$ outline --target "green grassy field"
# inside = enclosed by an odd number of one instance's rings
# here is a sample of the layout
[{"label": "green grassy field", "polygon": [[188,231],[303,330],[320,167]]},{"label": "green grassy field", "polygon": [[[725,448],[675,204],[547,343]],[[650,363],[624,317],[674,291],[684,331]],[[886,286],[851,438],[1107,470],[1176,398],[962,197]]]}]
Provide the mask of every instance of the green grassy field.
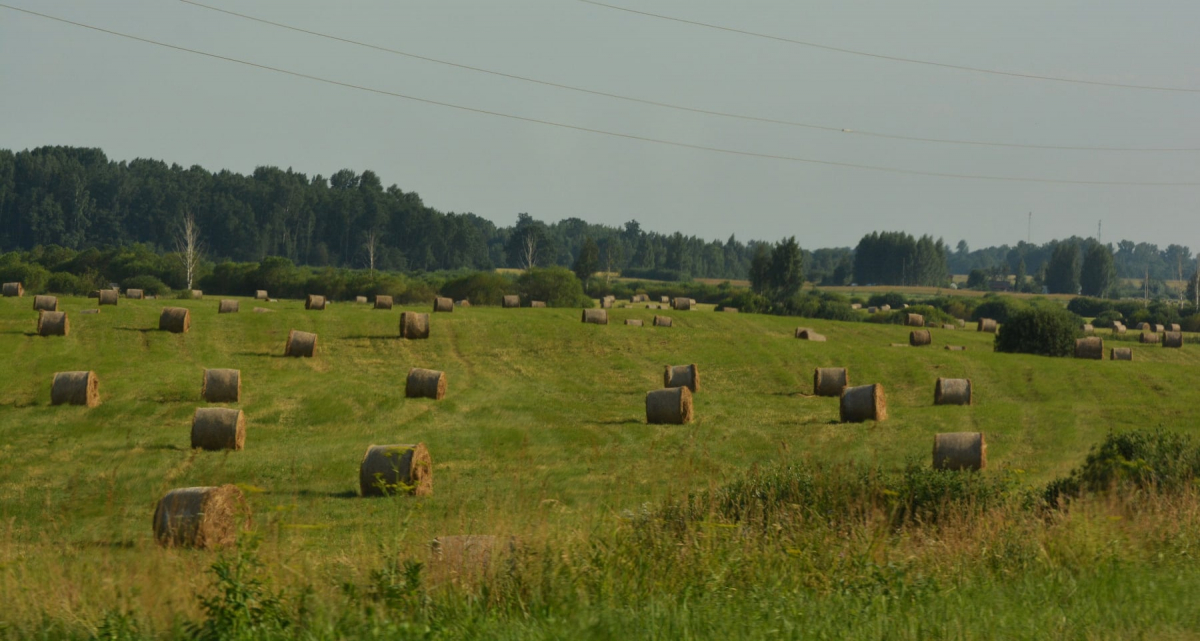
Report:
[{"label": "green grassy field", "polygon": [[[1134,362],[1086,361],[993,353],[989,334],[935,329],[933,348],[889,347],[908,340],[906,327],[706,312],[673,312],[674,328],[650,328],[651,309],[611,309],[609,326],[581,325],[578,310],[470,308],[433,316],[429,341],[398,339],[399,312],[342,302],[315,313],[298,301],[241,302],[241,313],[217,315],[217,301],[130,301],[84,316],[95,300],[61,298],[72,324],[69,337],[38,338],[31,297],[0,301],[0,637],[89,636],[114,612],[127,613],[150,638],[182,635],[184,623],[204,617],[196,596],[210,592],[215,552],[159,549],[150,532],[154,504],[170,488],[231,483],[241,486],[253,509],[252,537],[269,583],[287,594],[306,592],[310,625],[287,632],[302,638],[823,638],[1198,638],[1200,507],[1185,501],[1128,516],[1128,506],[1097,505],[1074,512],[1062,527],[1000,518],[941,534],[924,530],[875,535],[870,527],[790,535],[788,550],[727,535],[724,524],[697,540],[693,563],[670,556],[673,544],[657,539],[642,548],[630,542],[630,514],[775,464],[801,461],[824,467],[861,463],[897,470],[912,461],[928,466],[934,433],[982,430],[988,438],[989,475],[1009,474],[1030,487],[1068,473],[1108,431],[1157,426],[1196,434],[1200,351],[1133,344]],[[425,601],[354,610],[363,590],[392,560],[424,558],[430,538],[452,534],[513,535],[540,552],[538,576],[519,587],[465,585],[432,592]],[[190,425],[205,368],[240,368],[247,428],[245,451],[218,453],[189,450]],[[358,463],[369,444],[425,442],[435,462],[433,497],[358,498]],[[814,366],[847,366],[853,384],[883,383],[891,417],[880,424],[839,425],[837,399],[810,397]],[[664,364],[697,363],[702,376],[692,425],[647,426],[644,393],[661,385]],[[95,370],[104,404],[94,409],[49,405],[54,371]],[[443,401],[403,398],[410,366],[445,370],[450,388]],[[933,385],[938,376],[974,380],[974,407],[933,407]],[[1037,541],[1046,563],[988,566],[985,553],[1008,539],[1018,549]],[[321,337],[312,360],[281,356],[289,328],[315,332]],[[192,309],[192,330],[183,336],[157,331],[158,312],[167,305]],[[834,589],[815,578],[852,576],[875,581]],[[827,344],[792,339],[797,324],[829,336]],[[844,568],[836,558],[849,552],[873,567]],[[624,326],[625,318],[644,318],[647,327]]]}]

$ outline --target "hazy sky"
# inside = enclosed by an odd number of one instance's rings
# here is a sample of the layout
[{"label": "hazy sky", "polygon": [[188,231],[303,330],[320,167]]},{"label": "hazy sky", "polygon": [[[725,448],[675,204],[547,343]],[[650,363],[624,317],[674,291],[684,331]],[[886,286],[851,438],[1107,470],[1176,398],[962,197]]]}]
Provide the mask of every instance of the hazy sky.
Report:
[{"label": "hazy sky", "polygon": [[[1022,241],[1030,210],[1034,243],[1075,234],[1093,237],[1102,218],[1104,238],[1200,246],[1200,186],[1139,186],[1024,183],[915,176],[687,149],[468,112],[335,86],[162,48],[0,8],[0,147],[18,150],[52,144],[101,147],[113,160],[143,157],[241,172],[270,164],[327,176],[341,168],[370,169],[442,211],[473,212],[507,226],[523,211],[548,221],[571,217],[615,225],[636,218],[646,229],[692,233],[707,238],[775,239],[795,234],[804,248],[854,244],[863,233],[878,229],[903,230],[981,246]],[[327,34],[452,62],[648,100],[831,127],[913,136],[1058,146],[1200,148],[1200,92],[1146,91],[1005,77],[849,55],[626,13],[573,0],[490,1],[426,0],[205,0],[212,5]],[[0,0],[7,4],[171,44],[390,92],[580,127],[731,150],[920,171],[1074,181],[1200,183],[1200,151],[1167,152],[1038,150],[910,142],[683,112],[485,75],[301,34],[169,0]],[[991,3],[938,0],[746,0],[605,0],[640,10],[850,49],[992,69],[1115,83],[1200,88],[1200,2],[1181,1],[1025,0]]]}]

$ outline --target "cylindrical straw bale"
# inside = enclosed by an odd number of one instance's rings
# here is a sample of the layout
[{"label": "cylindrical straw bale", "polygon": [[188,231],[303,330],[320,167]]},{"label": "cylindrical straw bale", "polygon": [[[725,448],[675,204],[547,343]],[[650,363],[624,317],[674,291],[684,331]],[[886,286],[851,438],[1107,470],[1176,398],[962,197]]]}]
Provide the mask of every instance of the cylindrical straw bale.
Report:
[{"label": "cylindrical straw bale", "polygon": [[978,320],[977,332],[996,333],[997,327],[997,323],[994,319],[982,318]]},{"label": "cylindrical straw bale", "polygon": [[956,330],[957,326],[953,324],[944,324],[940,327],[945,330]]},{"label": "cylindrical straw bale", "polygon": [[256,290],[255,299],[258,300],[264,300],[264,301],[269,299],[269,295],[267,290]]},{"label": "cylindrical straw bale", "polygon": [[230,299],[224,299],[219,302],[218,314],[239,313],[239,301]]},{"label": "cylindrical straw bale", "polygon": [[37,326],[37,332],[39,336],[67,336],[69,333],[69,322],[66,312],[46,311],[39,311]]},{"label": "cylindrical straw bale", "polygon": [[430,313],[406,312],[401,312],[400,325],[400,334],[402,338],[409,339],[428,339],[430,334]]},{"label": "cylindrical straw bale", "polygon": [[470,301],[467,299],[462,299],[464,300],[457,301],[455,304],[459,307],[470,307],[471,305]]},{"label": "cylindrical straw bale", "polygon": [[125,294],[127,299],[140,300],[144,298],[144,290],[140,289],[127,289]]},{"label": "cylindrical straw bale", "polygon": [[973,391],[971,379],[952,379],[939,377],[935,383],[934,405],[972,405]]},{"label": "cylindrical straw bale", "polygon": [[295,330],[289,330],[288,338],[285,344],[284,356],[301,357],[314,357],[317,343],[317,334]]},{"label": "cylindrical straw bale", "polygon": [[958,432],[956,433],[940,433],[935,436],[933,452],[933,468],[940,470],[981,470],[986,468],[986,441],[982,432]]},{"label": "cylindrical straw bale", "polygon": [[191,290],[191,295],[192,299],[199,300],[203,298],[203,294],[202,290],[196,290]]},{"label": "cylindrical straw bale", "polygon": [[66,404],[93,407],[100,405],[101,401],[98,389],[98,379],[94,371],[75,371],[73,372],[59,372],[54,375],[52,384],[51,397],[51,405],[57,405]]},{"label": "cylindrical straw bale", "polygon": [[364,304],[368,303],[368,297],[359,295],[361,296],[355,296],[355,302],[358,304]]},{"label": "cylindrical straw bale", "polygon": [[1166,331],[1165,325],[1161,324],[1154,324],[1153,328],[1156,333],[1160,333],[1160,334]]},{"label": "cylindrical straw bale", "polygon": [[34,299],[33,309],[36,311],[57,312],[58,302],[57,297],[49,295],[36,295]]},{"label": "cylindrical straw bale", "polygon": [[687,387],[693,393],[697,392],[699,387],[699,378],[698,369],[695,364],[675,366],[667,365],[664,370],[663,383],[664,388],[677,387]]},{"label": "cylindrical straw bale", "polygon": [[3,284],[2,288],[3,296],[6,297],[19,297],[23,296],[24,292],[23,284],[19,282],[8,282]]},{"label": "cylindrical straw bale", "polygon": [[370,445],[360,464],[360,492],[363,497],[402,494],[425,496],[432,494],[432,466],[431,457],[423,442],[418,444]]},{"label": "cylindrical straw bale", "polygon": [[655,315],[653,319],[653,325],[657,327],[665,327],[669,328],[673,326],[673,322],[671,317],[663,316],[659,315]]},{"label": "cylindrical straw bale", "polygon": [[1162,346],[1165,348],[1182,348],[1183,344],[1183,336],[1182,332],[1174,331],[1167,331],[1162,334]]},{"label": "cylindrical straw bale", "polygon": [[519,296],[515,295],[504,295],[502,301],[502,308],[518,308],[520,304]]},{"label": "cylindrical straw bale", "polygon": [[1085,334],[1089,334],[1094,332],[1094,326],[1091,324],[1083,324],[1081,327],[1081,331],[1085,333]]},{"label": "cylindrical straw bale", "polygon": [[163,309],[160,315],[159,328],[160,331],[168,331],[174,333],[187,333],[190,328],[190,311],[186,308],[167,307]]},{"label": "cylindrical straw bale", "polygon": [[912,346],[927,346],[932,344],[932,333],[928,330],[915,330],[910,332],[909,343]]},{"label": "cylindrical straw bale", "polygon": [[668,305],[671,303],[671,299],[667,296],[660,296],[660,304]]},{"label": "cylindrical straw bale", "polygon": [[914,313],[905,313],[905,319],[906,325],[914,327],[922,327],[926,324],[923,315]]},{"label": "cylindrical straw bale", "polygon": [[608,322],[608,314],[606,309],[583,309],[581,317],[581,322],[585,323],[606,325]]},{"label": "cylindrical straw bale", "polygon": [[639,319],[625,319],[625,325],[634,326],[639,326],[639,327],[644,325],[643,321]]},{"label": "cylindrical straw bale", "polygon": [[202,388],[202,396],[208,403],[238,403],[240,399],[240,370],[234,369],[205,369]]},{"label": "cylindrical straw bale", "polygon": [[244,413],[239,409],[206,407],[196,409],[194,414],[191,433],[191,449],[218,450],[242,450],[245,442],[245,422]]},{"label": "cylindrical straw bale", "polygon": [[851,303],[851,308],[855,310],[861,310],[862,308],[862,304],[858,303],[853,303],[852,305]]},{"label": "cylindrical straw bale", "polygon": [[542,301],[530,301],[530,308],[547,308],[546,302]]},{"label": "cylindrical straw bale", "polygon": [[673,304],[674,309],[681,311],[687,311],[691,309],[692,304],[691,299],[687,298],[678,297],[674,299]]},{"label": "cylindrical straw bale", "polygon": [[444,372],[429,369],[411,368],[407,377],[405,395],[409,398],[431,398],[437,400],[443,399],[447,390],[447,378]]},{"label": "cylindrical straw bale", "polygon": [[326,304],[326,300],[324,296],[310,294],[306,297],[305,310],[324,310]]},{"label": "cylindrical straw bale", "polygon": [[884,312],[889,311],[893,308],[888,304],[883,304],[879,309]]},{"label": "cylindrical straw bale", "polygon": [[794,336],[798,339],[819,342],[826,342],[826,338],[824,335],[820,334],[809,328],[797,328]]},{"label": "cylindrical straw bale", "polygon": [[110,289],[98,290],[98,305],[101,306],[108,305],[117,306],[119,297],[117,290]]},{"label": "cylindrical straw bale", "polygon": [[883,421],[887,419],[886,399],[883,386],[878,384],[844,388],[840,398],[840,422],[861,422],[867,420]]},{"label": "cylindrical straw bale", "polygon": [[206,549],[226,547],[234,545],[239,528],[248,523],[249,512],[241,492],[234,484],[215,487],[194,487],[171,490],[158,502],[153,519],[153,528],[155,539],[161,546]]},{"label": "cylindrical straw bale", "polygon": [[1137,329],[1141,331],[1152,331],[1153,327],[1147,322],[1142,322],[1137,325]]},{"label": "cylindrical straw bale", "polygon": [[739,309],[735,307],[723,307],[722,311],[728,313],[739,313]]},{"label": "cylindrical straw bale", "polygon": [[1102,360],[1103,356],[1103,342],[1102,338],[1095,336],[1076,339],[1074,355],[1075,358],[1085,359]]},{"label": "cylindrical straw bale", "polygon": [[1160,342],[1160,338],[1158,334],[1146,332],[1142,332],[1139,339],[1141,343],[1146,344],[1156,344]]},{"label": "cylindrical straw bale", "polygon": [[673,387],[648,392],[646,398],[646,407],[647,423],[652,424],[684,424],[690,422],[693,417],[693,411],[692,392],[686,387]]},{"label": "cylindrical straw bale", "polygon": [[1178,323],[1172,323],[1167,327],[1167,331],[1176,332],[1181,332],[1181,325]]},{"label": "cylindrical straw bale", "polygon": [[435,297],[434,306],[433,311],[438,313],[447,312],[453,312],[454,308],[454,304],[452,299],[447,297]]},{"label": "cylindrical straw bale", "polygon": [[966,346],[960,346],[948,345],[944,347],[948,351],[966,351]]},{"label": "cylindrical straw bale", "polygon": [[393,306],[393,297],[386,295],[376,295],[374,302],[374,309],[392,310]]},{"label": "cylindrical straw bale", "polygon": [[840,397],[842,392],[849,384],[848,370],[844,368],[828,367],[830,368],[814,368],[814,395],[826,397]]},{"label": "cylindrical straw bale", "polygon": [[1112,348],[1110,351],[1110,360],[1117,361],[1117,360],[1132,361],[1132,348]]},{"label": "cylindrical straw bale", "polygon": [[1127,332],[1127,327],[1123,324],[1119,322],[1113,322],[1113,335],[1124,334]]},{"label": "cylindrical straw bale", "polygon": [[600,299],[600,309],[608,309],[613,307],[614,300],[607,296]]}]

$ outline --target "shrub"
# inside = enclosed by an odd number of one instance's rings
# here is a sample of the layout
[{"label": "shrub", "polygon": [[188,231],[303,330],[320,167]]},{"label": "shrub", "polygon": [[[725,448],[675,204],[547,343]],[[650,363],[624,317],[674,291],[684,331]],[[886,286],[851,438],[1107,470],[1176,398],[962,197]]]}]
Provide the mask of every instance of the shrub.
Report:
[{"label": "shrub", "polygon": [[887,304],[893,308],[900,308],[909,303],[909,299],[903,294],[898,292],[886,292],[888,293],[872,294],[868,300],[867,306],[881,307]]},{"label": "shrub", "polygon": [[971,315],[971,319],[976,321],[982,318],[990,318],[1001,324],[1009,323],[1010,318],[1018,312],[1029,308],[1029,306],[1009,297],[1001,296],[985,296],[984,301],[975,307]]},{"label": "shrub", "polygon": [[1120,313],[1115,310],[1109,310],[1103,312],[1096,316],[1092,323],[1093,327],[1111,329],[1114,322],[1121,321],[1123,317]]},{"label": "shrub", "polygon": [[503,296],[512,293],[515,289],[513,281],[499,273],[493,272],[478,272],[452,279],[445,283],[441,289],[442,294],[455,300],[469,300],[472,304],[501,306]]},{"label": "shrub", "polygon": [[1181,330],[1189,332],[1200,332],[1200,313],[1194,314],[1181,319]]},{"label": "shrub", "polygon": [[1125,318],[1132,320],[1133,316],[1139,312],[1144,311],[1145,307],[1140,301],[1128,300],[1123,300],[1115,302],[1111,308],[1118,312]]},{"label": "shrub", "polygon": [[1113,310],[1113,303],[1102,299],[1080,296],[1073,298],[1068,304],[1066,309],[1082,317],[1095,317],[1106,311]]},{"label": "shrub", "polygon": [[1048,356],[1072,356],[1074,349],[1074,341],[1080,334],[1081,319],[1075,315],[1060,308],[1039,306],[1018,312],[1010,317],[1001,326],[994,343],[996,352],[1024,353]]},{"label": "shrub", "polygon": [[1062,499],[1078,497],[1082,492],[1104,492],[1116,489],[1135,489],[1145,491],[1178,491],[1191,487],[1200,475],[1200,445],[1196,444],[1189,435],[1160,430],[1141,430],[1122,432],[1110,432],[1102,443],[1093,447],[1082,466],[1073,470],[1068,476],[1057,479],[1048,484],[1044,494],[1046,501],[1052,505],[1059,505]]},{"label": "shrub", "polygon": [[722,307],[731,307],[736,308],[743,312],[750,313],[764,313],[769,312],[771,308],[771,304],[770,300],[763,296],[754,293],[748,290],[742,290],[726,298],[721,304]]},{"label": "shrub", "polygon": [[529,300],[545,301],[548,305],[556,307],[593,307],[593,300],[584,294],[581,282],[575,274],[565,267],[552,267],[550,268],[534,268],[522,274],[517,280],[517,289],[523,297]]},{"label": "shrub", "polygon": [[46,287],[50,274],[48,270],[40,265],[22,262],[15,252],[5,256],[6,260],[0,262],[0,282],[21,282],[28,294],[37,294],[46,291]]},{"label": "shrub", "polygon": [[69,273],[63,272],[54,272],[47,278],[46,290],[52,293],[74,295],[83,295],[87,293],[79,277]]},{"label": "shrub", "polygon": [[168,286],[156,277],[148,275],[140,275],[125,279],[121,283],[122,289],[141,289],[148,295],[163,296],[169,294],[171,290]]}]

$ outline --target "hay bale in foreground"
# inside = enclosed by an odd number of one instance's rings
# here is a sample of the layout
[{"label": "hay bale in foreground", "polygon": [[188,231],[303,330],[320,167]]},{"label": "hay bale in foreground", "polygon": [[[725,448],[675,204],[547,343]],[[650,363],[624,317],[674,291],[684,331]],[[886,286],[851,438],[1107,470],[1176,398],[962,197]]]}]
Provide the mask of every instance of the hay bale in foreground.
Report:
[{"label": "hay bale in foreground", "polygon": [[795,331],[795,338],[805,340],[819,342],[826,342],[826,337],[809,328],[797,328]]},{"label": "hay bale in foreground", "polygon": [[928,330],[915,330],[910,332],[909,340],[909,344],[915,347],[932,345],[932,333]]},{"label": "hay bale in foreground", "polygon": [[1139,342],[1145,344],[1156,344],[1160,342],[1160,338],[1158,334],[1154,333],[1144,332],[1140,335]]},{"label": "hay bale in foreground", "polygon": [[318,310],[316,311],[324,310],[326,305],[326,298],[323,296],[310,294],[306,297],[305,308],[307,310]]},{"label": "hay bale in foreground", "polygon": [[686,387],[672,387],[648,392],[645,399],[647,424],[687,424],[693,419],[693,404],[691,391]]},{"label": "hay bale in foreground", "polygon": [[933,452],[933,468],[940,470],[981,470],[986,468],[986,441],[982,432],[958,432],[956,433],[940,433],[935,436]]},{"label": "hay bale in foreground", "polygon": [[1076,339],[1075,344],[1074,357],[1082,359],[1102,360],[1103,356],[1103,340],[1099,337],[1094,336]]},{"label": "hay bale in foreground", "polygon": [[626,319],[624,324],[630,326],[636,326],[640,327],[644,325],[643,321],[639,319]]},{"label": "hay bale in foreground", "polygon": [[317,334],[295,330],[289,330],[289,334],[285,346],[285,350],[284,355],[294,357],[314,357],[317,343]]},{"label": "hay bale in foreground", "polygon": [[438,313],[453,312],[454,308],[454,304],[452,299],[447,297],[435,297],[433,311]]},{"label": "hay bale in foreground", "polygon": [[57,297],[49,295],[37,295],[34,297],[33,310],[37,311],[56,312],[58,311],[58,301]]},{"label": "hay bale in foreground", "polygon": [[515,295],[504,295],[502,301],[502,308],[518,308],[520,304],[519,296]]},{"label": "hay bale in foreground", "polygon": [[24,294],[23,284],[19,282],[8,282],[3,284],[2,291],[4,297],[22,297]]},{"label": "hay bale in foreground", "polygon": [[997,329],[997,323],[994,319],[982,318],[978,320],[977,328],[977,332],[996,333]]},{"label": "hay bale in foreground", "polygon": [[264,301],[269,299],[268,290],[256,290],[255,299]]},{"label": "hay bale in foreground", "polygon": [[411,444],[385,445],[370,445],[360,464],[360,493],[362,497],[402,494],[425,496],[432,494],[432,464],[430,454],[423,443]]},{"label": "hay bale in foreground", "polygon": [[115,306],[118,304],[119,296],[117,290],[108,289],[104,290],[99,290],[97,295],[99,307],[107,305]]},{"label": "hay bale in foreground", "polygon": [[138,300],[145,299],[144,290],[140,289],[127,289],[125,295],[127,299]]},{"label": "hay bale in foreground", "polygon": [[966,351],[967,348],[964,346],[959,346],[947,345],[944,350],[951,351]]},{"label": "hay bale in foreground", "polygon": [[393,307],[393,297],[388,295],[376,295],[374,302],[374,309],[391,310]]},{"label": "hay bale in foreground", "polygon": [[209,408],[196,408],[194,415],[191,433],[191,448],[213,451],[226,450],[243,450],[245,441],[245,421],[244,414],[241,410],[230,408]]},{"label": "hay bale in foreground", "polygon": [[443,399],[447,390],[447,378],[444,372],[414,367],[410,369],[406,381],[405,396],[409,398],[431,398],[437,400]]},{"label": "hay bale in foreground", "polygon": [[693,393],[698,392],[699,382],[699,378],[697,365],[693,364],[676,366],[667,365],[664,370],[663,383],[663,388],[680,387],[687,387]]},{"label": "hay bale in foreground", "polygon": [[658,327],[664,327],[669,328],[673,326],[673,321],[671,317],[656,315],[653,318],[653,326]]},{"label": "hay bale in foreground", "polygon": [[925,327],[925,320],[923,315],[914,313],[905,313],[905,324],[914,327]]},{"label": "hay bale in foreground", "polygon": [[1133,361],[1132,352],[1132,348],[1125,348],[1112,348],[1110,351],[1110,360],[1117,361],[1117,360],[1128,361]]},{"label": "hay bale in foreground", "polygon": [[971,379],[952,379],[939,377],[935,383],[934,405],[971,405],[973,400],[973,391]]},{"label": "hay bale in foreground", "polygon": [[1182,332],[1174,331],[1167,331],[1162,334],[1162,346],[1165,348],[1183,348],[1183,336]]},{"label": "hay bale in foreground", "polygon": [[530,301],[530,308],[546,308],[547,306],[546,302],[542,301]]},{"label": "hay bale in foreground", "polygon": [[160,546],[208,549],[232,546],[243,523],[248,524],[249,514],[242,492],[235,485],[224,485],[217,487],[193,487],[170,490],[158,503],[153,518],[153,529],[155,538]]},{"label": "hay bale in foreground", "polygon": [[418,339],[429,339],[430,329],[429,313],[407,312],[401,312],[400,323],[400,334],[401,338],[413,340]]},{"label": "hay bale in foreground", "polygon": [[878,384],[844,388],[840,398],[840,422],[862,422],[867,420],[882,421],[887,419],[886,399],[883,386]]},{"label": "hay bale in foreground", "polygon": [[238,313],[240,308],[239,301],[230,299],[224,299],[219,302],[218,314]]},{"label": "hay bale in foreground", "polygon": [[678,297],[673,300],[672,307],[678,311],[689,311],[692,306],[692,299]]},{"label": "hay bale in foreground", "polygon": [[840,397],[842,392],[849,384],[848,370],[844,368],[828,367],[830,368],[814,368],[814,395],[826,397]]},{"label": "hay bale in foreground", "polygon": [[205,369],[202,386],[202,398],[209,403],[240,403],[240,370],[234,369]]},{"label": "hay bale in foreground", "polygon": [[185,308],[168,307],[163,309],[160,315],[159,328],[160,331],[168,331],[172,333],[187,333],[190,328],[190,311]]},{"label": "hay bale in foreground", "polygon": [[48,311],[39,311],[37,325],[37,334],[40,336],[67,336],[69,333],[69,322],[66,312]]},{"label": "hay bale in foreground", "polygon": [[66,404],[93,407],[100,405],[101,401],[98,391],[98,379],[94,371],[74,371],[72,372],[59,372],[54,374],[51,392],[51,405],[57,405]]},{"label": "hay bale in foreground", "polygon": [[606,309],[583,309],[580,322],[593,324],[608,325],[608,314]]}]

